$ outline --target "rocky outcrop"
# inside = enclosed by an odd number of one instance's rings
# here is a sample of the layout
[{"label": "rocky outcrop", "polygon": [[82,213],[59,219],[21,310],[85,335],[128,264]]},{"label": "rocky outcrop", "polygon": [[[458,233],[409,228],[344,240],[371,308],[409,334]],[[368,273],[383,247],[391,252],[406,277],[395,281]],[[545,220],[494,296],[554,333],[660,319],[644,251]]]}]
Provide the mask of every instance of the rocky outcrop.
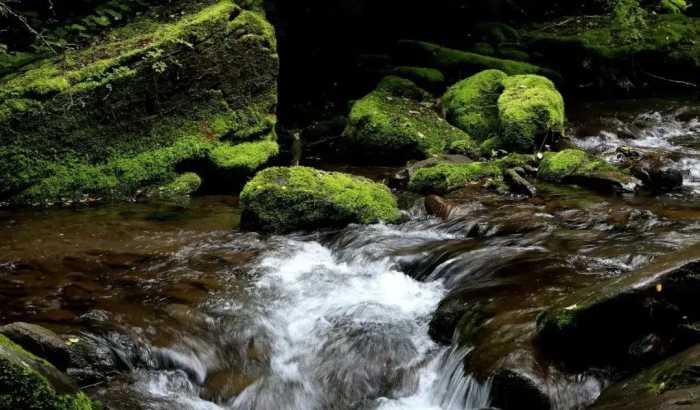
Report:
[{"label": "rocky outcrop", "polygon": [[241,223],[244,228],[275,232],[284,232],[329,227],[340,227],[349,223],[396,222],[400,217],[396,199],[387,187],[364,178],[336,172],[326,172],[306,167],[294,167],[286,168],[276,167],[261,171],[246,185],[241,195],[241,203],[243,214]]},{"label": "rocky outcrop", "polygon": [[154,21],[143,18],[105,35],[104,42],[28,65],[23,71],[0,79],[0,198],[18,203],[36,203],[99,197],[123,197],[132,195],[143,187],[167,184],[175,179],[178,171],[197,171],[180,166],[187,160],[205,162],[227,171],[250,175],[278,151],[274,133],[278,63],[274,30],[261,13],[242,9],[230,0],[221,0],[206,7],[187,7],[187,11],[163,12],[164,20]]}]

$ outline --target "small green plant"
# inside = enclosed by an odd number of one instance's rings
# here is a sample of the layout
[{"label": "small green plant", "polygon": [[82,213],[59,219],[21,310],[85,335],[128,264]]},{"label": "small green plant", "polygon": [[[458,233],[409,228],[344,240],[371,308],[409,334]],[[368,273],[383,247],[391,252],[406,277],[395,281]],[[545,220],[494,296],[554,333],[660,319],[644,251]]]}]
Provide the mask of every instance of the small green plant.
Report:
[{"label": "small green plant", "polygon": [[643,30],[647,25],[647,12],[641,6],[639,0],[616,0],[613,9],[613,22],[617,37],[624,42],[631,42],[641,40],[643,36],[642,34]]}]

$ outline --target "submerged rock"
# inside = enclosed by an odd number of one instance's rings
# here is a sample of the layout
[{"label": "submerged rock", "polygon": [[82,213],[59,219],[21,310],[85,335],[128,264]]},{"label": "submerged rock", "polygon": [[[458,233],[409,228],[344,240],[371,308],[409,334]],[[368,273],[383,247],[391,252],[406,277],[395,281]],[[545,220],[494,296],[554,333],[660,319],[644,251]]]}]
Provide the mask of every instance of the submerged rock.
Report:
[{"label": "submerged rock", "polygon": [[64,370],[69,366],[70,360],[70,352],[65,340],[52,331],[43,327],[28,323],[20,322],[16,322],[0,327],[0,334],[2,334],[31,353],[46,359],[59,369]]},{"label": "submerged rock", "polygon": [[[32,63],[23,72],[0,79],[0,198],[23,204],[79,199],[84,196],[121,198],[131,196],[142,188],[166,184],[176,179],[176,167],[185,160],[209,160],[218,164],[222,150],[229,152],[222,167],[244,170],[247,176],[277,151],[274,133],[278,63],[274,30],[262,14],[242,9],[230,0],[221,0],[207,6],[190,7],[188,12],[174,13],[180,19],[170,22],[149,21],[144,16],[131,24],[108,33],[103,41],[88,47]],[[239,148],[243,143],[268,145]],[[276,149],[262,149],[273,144]],[[173,2],[165,7],[178,7]]]},{"label": "submerged rock", "polygon": [[642,181],[645,187],[651,191],[660,193],[665,192],[669,192],[683,187],[683,174],[681,170],[671,167],[668,163],[669,161],[660,155],[649,154],[637,159],[629,160],[631,173]]},{"label": "submerged rock", "polygon": [[568,366],[581,367],[612,365],[622,368],[635,368],[643,364],[646,358],[653,361],[700,341],[700,332],[692,331],[692,325],[700,320],[700,306],[697,295],[700,290],[700,247],[695,245],[684,250],[661,257],[649,266],[636,272],[575,292],[538,317],[538,337],[547,352],[562,359]]},{"label": "submerged rock", "polygon": [[448,123],[438,115],[433,106],[432,97],[409,80],[393,76],[389,76],[382,80],[374,91],[356,102],[352,108],[344,135],[347,144],[351,150],[360,154],[362,160],[384,163],[400,163],[410,159],[421,159],[443,152],[451,141],[469,139],[468,135]]},{"label": "submerged rock", "polygon": [[538,177],[546,181],[552,182],[574,184],[605,191],[622,193],[627,192],[636,192],[641,182],[628,173],[600,159],[595,158],[584,151],[577,149],[567,149],[556,153],[545,153],[539,168]]},{"label": "submerged rock", "polygon": [[246,185],[241,195],[241,205],[243,209],[241,224],[244,228],[275,232],[285,232],[326,227],[337,227],[352,223],[372,223],[382,221],[392,223],[399,220],[400,214],[396,199],[387,187],[365,178],[336,172],[327,172],[305,167],[294,167],[286,168],[276,167],[261,171]]},{"label": "submerged rock", "polygon": [[49,363],[24,350],[4,336],[0,335],[0,409],[5,410],[27,409],[42,410],[92,410],[93,406],[91,401],[84,393],[80,392],[70,379]]}]

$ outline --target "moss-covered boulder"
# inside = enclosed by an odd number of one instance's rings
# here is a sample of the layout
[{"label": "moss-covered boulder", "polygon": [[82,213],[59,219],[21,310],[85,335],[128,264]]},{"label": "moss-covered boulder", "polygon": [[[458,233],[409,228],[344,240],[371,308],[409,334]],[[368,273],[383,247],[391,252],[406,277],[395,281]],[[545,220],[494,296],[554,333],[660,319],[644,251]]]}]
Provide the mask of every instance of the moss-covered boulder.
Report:
[{"label": "moss-covered boulder", "polygon": [[601,159],[597,159],[586,152],[578,149],[568,149],[555,153],[547,152],[539,166],[538,177],[549,182],[574,184],[605,191],[620,192],[635,192],[639,187],[640,181],[627,172]]},{"label": "moss-covered boulder", "polygon": [[83,393],[77,389],[70,379],[47,362],[24,350],[4,336],[0,334],[0,410],[7,410],[89,410],[94,409],[91,400]]},{"label": "moss-covered boulder", "polygon": [[196,173],[188,172],[179,176],[172,182],[158,188],[155,193],[155,196],[164,199],[174,199],[187,198],[201,187],[202,181],[200,177]]},{"label": "moss-covered boulder", "polygon": [[503,90],[503,80],[509,76],[502,71],[493,69],[483,71],[459,82],[449,88],[442,98],[443,105],[447,119],[452,124],[466,132],[476,141],[481,142],[498,134],[499,126],[499,117],[497,101]]},{"label": "moss-covered boulder", "polygon": [[[0,79],[0,199],[23,203],[50,202],[84,197],[128,197],[143,187],[161,185],[174,181],[181,162],[196,159],[220,163],[222,151],[228,151],[223,165],[249,174],[276,152],[274,132],[278,62],[274,30],[261,14],[243,9],[229,0],[220,0],[205,6],[193,6],[187,2],[170,2],[162,11],[160,21],[144,17],[104,35],[105,40],[89,47],[32,63],[19,72]],[[235,150],[242,143],[254,144],[266,140],[262,145],[248,146]]]},{"label": "moss-covered boulder", "polygon": [[565,111],[563,98],[551,81],[541,76],[533,75],[515,75],[502,80],[503,92],[498,99],[498,107],[500,126],[500,145],[514,151],[521,152],[533,152],[536,148],[535,144],[551,135],[559,135],[563,133],[565,124]]},{"label": "moss-covered boulder", "polygon": [[401,163],[409,159],[425,158],[443,152],[450,142],[470,138],[464,132],[454,127],[438,115],[435,109],[432,98],[429,94],[408,80],[394,76],[390,76],[383,79],[374,91],[354,103],[349,117],[348,124],[344,132],[344,138],[351,151],[358,153],[362,159],[385,163]]},{"label": "moss-covered boulder", "polygon": [[241,205],[243,209],[242,227],[271,232],[285,232],[326,227],[338,227],[351,223],[361,223],[366,224],[382,221],[390,223],[396,222],[400,217],[396,199],[386,186],[361,177],[335,172],[328,172],[306,167],[273,167],[259,172],[244,188],[241,194]]}]

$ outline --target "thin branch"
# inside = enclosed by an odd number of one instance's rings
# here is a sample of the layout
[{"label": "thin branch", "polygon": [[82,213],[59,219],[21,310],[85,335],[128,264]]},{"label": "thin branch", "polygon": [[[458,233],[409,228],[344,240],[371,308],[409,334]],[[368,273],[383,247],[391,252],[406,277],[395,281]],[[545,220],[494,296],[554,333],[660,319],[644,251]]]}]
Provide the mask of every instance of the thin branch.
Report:
[{"label": "thin branch", "polygon": [[[12,17],[19,21],[23,26],[53,52],[55,53],[55,50],[45,37],[32,27],[24,16],[18,13],[8,6],[6,2],[0,0],[0,16],[7,16]],[[50,7],[53,8],[53,3],[49,0]]]},{"label": "thin branch", "polygon": [[699,88],[697,84],[685,81],[671,79],[656,75],[649,72],[643,71],[644,73],[645,74],[655,79],[668,82],[675,84],[682,85],[695,88]]}]

